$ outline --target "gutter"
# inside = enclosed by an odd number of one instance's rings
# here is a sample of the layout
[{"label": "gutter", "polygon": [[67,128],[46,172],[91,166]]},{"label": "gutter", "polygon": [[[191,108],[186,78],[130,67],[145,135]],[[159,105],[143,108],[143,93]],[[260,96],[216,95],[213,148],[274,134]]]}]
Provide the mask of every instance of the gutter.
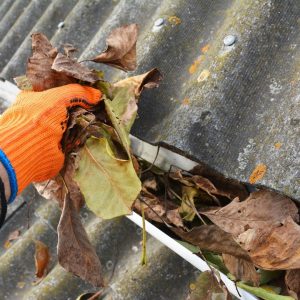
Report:
[{"label": "gutter", "polygon": [[[170,167],[175,166],[183,170],[188,171],[199,164],[176,153],[161,146],[155,146],[145,142],[131,135],[130,135],[132,151],[135,155],[149,162],[155,162],[153,164],[164,171],[168,171]],[[189,250],[175,240],[170,237],[145,219],[145,226],[146,232],[158,240],[170,249],[202,272],[210,270],[210,268],[204,260],[198,256],[194,254]],[[251,294],[236,286],[237,285],[224,274],[217,270],[220,275],[220,279],[226,286],[230,293],[239,299],[244,300],[258,300],[258,298]],[[142,228],[142,217],[134,212],[131,215],[125,216],[130,220]],[[238,288],[239,294],[237,291]]]}]

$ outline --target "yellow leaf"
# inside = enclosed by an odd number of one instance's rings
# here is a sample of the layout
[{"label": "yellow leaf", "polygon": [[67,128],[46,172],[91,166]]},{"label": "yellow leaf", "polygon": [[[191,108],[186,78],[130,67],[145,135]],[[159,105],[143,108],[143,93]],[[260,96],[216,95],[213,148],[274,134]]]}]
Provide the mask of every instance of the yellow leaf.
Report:
[{"label": "yellow leaf", "polygon": [[139,179],[136,174],[131,160],[122,160],[115,157],[106,139],[104,138],[96,138],[92,137],[87,140],[85,145],[79,153],[80,159],[78,163],[79,167],[75,174],[75,178],[85,198],[87,205],[97,216],[108,219],[131,213],[131,207],[141,189],[141,184]]}]

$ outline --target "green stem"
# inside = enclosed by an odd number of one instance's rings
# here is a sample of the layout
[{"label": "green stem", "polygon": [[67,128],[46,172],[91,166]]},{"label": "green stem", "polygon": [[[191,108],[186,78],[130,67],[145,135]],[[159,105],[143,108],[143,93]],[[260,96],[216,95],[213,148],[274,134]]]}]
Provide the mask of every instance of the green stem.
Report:
[{"label": "green stem", "polygon": [[289,296],[284,296],[272,293],[272,292],[267,291],[267,290],[260,287],[252,287],[242,282],[238,282],[237,285],[239,287],[253,294],[254,295],[259,297],[265,300],[293,300],[295,299]]},{"label": "green stem", "polygon": [[142,226],[143,224],[142,233],[142,259],[141,261],[142,265],[146,265],[147,263],[146,246],[146,234],[145,221],[144,206],[142,203],[141,207],[142,215]]}]

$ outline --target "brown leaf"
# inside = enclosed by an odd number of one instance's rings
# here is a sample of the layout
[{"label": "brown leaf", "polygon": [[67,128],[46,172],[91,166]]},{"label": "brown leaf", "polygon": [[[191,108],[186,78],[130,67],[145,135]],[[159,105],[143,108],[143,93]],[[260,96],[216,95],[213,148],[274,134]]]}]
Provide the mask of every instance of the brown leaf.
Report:
[{"label": "brown leaf", "polygon": [[195,184],[192,180],[191,177],[183,176],[180,170],[175,170],[177,171],[171,172],[169,173],[169,177],[172,178],[172,179],[180,182],[187,186],[191,187],[195,186]]},{"label": "brown leaf", "polygon": [[148,191],[144,186],[141,193],[137,199],[134,203],[134,207],[140,214],[142,209],[142,205],[144,206],[144,210],[145,218],[156,222],[172,224],[178,227],[183,227],[183,221],[179,213],[178,208],[174,208],[170,202],[162,203],[159,198]]},{"label": "brown leaf", "polygon": [[182,186],[182,201],[181,205],[179,209],[180,214],[182,215],[184,220],[189,221],[193,221],[194,218],[196,214],[195,212],[196,210],[194,202],[194,198],[198,195],[198,191],[195,188],[187,186]]},{"label": "brown leaf", "polygon": [[232,298],[225,285],[217,280],[216,276],[209,271],[205,271],[198,276],[195,283],[190,284],[190,292],[186,300],[231,300]]},{"label": "brown leaf", "polygon": [[79,128],[78,124],[78,117],[83,116],[86,114],[92,114],[83,108],[79,107],[76,107],[69,110],[69,117],[66,131],[65,132],[61,143],[63,151],[68,154],[69,152],[73,152],[77,149],[76,148],[77,145],[75,145],[77,140],[80,139],[80,135],[82,135],[82,128]]},{"label": "brown leaf", "polygon": [[157,191],[157,182],[154,176],[153,178],[149,178],[143,181],[142,183],[142,187],[146,189],[150,189],[156,191]]},{"label": "brown leaf", "polygon": [[166,213],[166,216],[168,223],[173,224],[177,227],[184,227],[183,221],[179,213],[179,209],[177,207],[176,209],[170,210],[169,209]]},{"label": "brown leaf", "polygon": [[63,168],[62,172],[61,172],[68,190],[70,198],[76,211],[79,212],[83,205],[84,205],[85,201],[83,196],[78,185],[74,179],[75,173],[76,168],[75,159],[73,156],[69,155],[66,159],[64,168]]},{"label": "brown leaf", "polygon": [[247,198],[249,194],[246,189],[245,186],[240,183],[236,180],[230,179],[225,177],[221,174],[203,164],[201,166],[199,163],[199,165],[193,168],[190,172],[194,175],[199,175],[209,180],[216,188],[218,192],[218,195],[222,195],[232,200],[237,197],[242,201],[243,200]]},{"label": "brown leaf", "polygon": [[63,205],[64,193],[62,182],[59,181],[59,176],[56,177],[56,178],[42,182],[34,183],[34,185],[38,192],[41,196],[48,200],[53,200],[57,201],[61,209]]},{"label": "brown leaf", "polygon": [[32,91],[33,89],[32,85],[31,84],[27,77],[24,74],[23,76],[19,76],[14,78],[14,80],[18,88],[22,90],[27,90]]},{"label": "brown leaf", "polygon": [[113,67],[126,71],[131,71],[135,70],[136,66],[136,45],[138,30],[137,24],[130,24],[114,29],[110,34],[106,40],[107,48],[105,51],[94,58],[89,60],[96,62],[107,64]]},{"label": "brown leaf", "polygon": [[299,219],[297,207],[291,199],[282,195],[277,194],[277,193],[265,190],[252,193],[245,201],[240,202],[236,199],[226,206],[220,209],[203,212],[213,223],[217,225],[225,231],[236,236],[251,228],[261,228],[268,227],[280,224],[286,217],[291,216],[296,222]]},{"label": "brown leaf", "polygon": [[274,228],[267,225],[262,227],[249,229],[237,237],[236,240],[241,246],[241,247],[247,251],[253,262],[257,267],[268,270],[300,269],[300,226],[294,222],[292,218],[289,216]]},{"label": "brown leaf", "polygon": [[94,72],[85,66],[73,59],[60,53],[58,53],[54,60],[51,68],[59,73],[76,79],[94,84],[95,82],[99,80],[98,75]]},{"label": "brown leaf", "polygon": [[159,200],[157,197],[153,196],[154,197],[144,196],[140,195],[138,199],[134,202],[134,208],[139,212],[143,211],[142,210],[142,206],[144,206],[144,210],[145,218],[156,222],[163,223],[163,217],[165,213],[165,208],[161,205]]},{"label": "brown leaf", "polygon": [[209,195],[216,201],[219,206],[221,206],[219,200],[213,195],[218,195],[227,197],[230,199],[228,194],[218,190],[209,179],[203,177],[199,175],[196,175],[192,177],[192,181],[196,184],[197,188],[199,188],[206,192]]},{"label": "brown leaf", "polygon": [[249,261],[227,254],[223,254],[222,256],[224,264],[231,274],[233,274],[237,280],[240,280],[251,283],[255,286],[259,286],[260,281],[260,277],[253,263]]},{"label": "brown leaf", "polygon": [[26,76],[30,82],[34,91],[41,91],[75,82],[74,78],[69,77],[64,74],[55,71],[51,69],[52,64],[57,54],[57,49],[53,47],[49,41],[46,36],[40,33],[35,33],[31,35],[32,39],[32,48],[33,52],[32,56],[28,59],[28,63],[27,67]]},{"label": "brown leaf", "polygon": [[250,258],[247,252],[240,247],[238,243],[235,242],[231,235],[223,231],[215,225],[201,225],[203,226],[194,227],[191,231],[187,232],[181,229],[177,228],[172,228],[172,231],[184,240],[194,245],[199,247],[200,249],[207,250],[219,253],[223,253],[230,254],[243,259],[250,261]]},{"label": "brown leaf", "polygon": [[117,82],[112,86],[117,87],[122,87],[133,86],[134,88],[136,98],[137,97],[139,97],[143,89],[145,88],[149,89],[156,88],[159,86],[159,81],[163,80],[160,71],[156,68],[153,69],[143,74],[127,78]]},{"label": "brown leaf", "polygon": [[90,243],[86,231],[82,225],[78,214],[77,214],[69,195],[67,195],[65,199],[62,213],[58,227],[58,261],[66,270],[74,274],[96,286],[103,286],[103,279],[101,273],[101,265],[98,257],[93,247]]},{"label": "brown leaf", "polygon": [[289,270],[286,272],[285,279],[285,283],[287,288],[290,295],[297,300],[300,300],[300,269],[297,269],[293,270]]},{"label": "brown leaf", "polygon": [[46,275],[47,269],[50,259],[50,254],[48,248],[43,242],[36,240],[35,243],[35,257],[34,255],[35,260],[36,274],[35,274],[38,278],[42,278]]}]

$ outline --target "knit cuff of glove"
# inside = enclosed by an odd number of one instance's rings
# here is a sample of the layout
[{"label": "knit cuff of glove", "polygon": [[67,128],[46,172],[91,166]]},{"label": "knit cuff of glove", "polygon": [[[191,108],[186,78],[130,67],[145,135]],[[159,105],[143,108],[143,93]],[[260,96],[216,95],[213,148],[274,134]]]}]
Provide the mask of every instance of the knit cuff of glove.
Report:
[{"label": "knit cuff of glove", "polygon": [[15,171],[5,153],[0,149],[0,160],[3,165],[5,168],[9,178],[10,184],[11,193],[9,199],[8,198],[8,203],[12,203],[16,197],[18,189],[17,180]]}]

